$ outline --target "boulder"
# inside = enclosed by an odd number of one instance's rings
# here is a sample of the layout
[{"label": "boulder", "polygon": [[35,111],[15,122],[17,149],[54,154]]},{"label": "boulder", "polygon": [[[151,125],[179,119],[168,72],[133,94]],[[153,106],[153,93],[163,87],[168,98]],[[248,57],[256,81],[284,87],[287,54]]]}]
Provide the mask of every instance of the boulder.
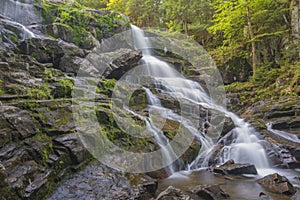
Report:
[{"label": "boulder", "polygon": [[87,36],[81,38],[80,40],[80,44],[78,44],[78,38],[74,37],[74,31],[71,26],[58,22],[60,23],[55,23],[57,22],[43,26],[43,32],[44,32],[53,37],[58,39],[62,39],[62,40],[70,43],[74,43],[79,45],[79,47],[84,49],[89,50],[93,49],[94,47],[98,47],[100,46],[100,42],[94,37],[92,33],[87,33]]},{"label": "boulder", "polygon": [[156,200],[192,200],[192,198],[188,195],[183,192],[183,191],[172,186],[169,186],[167,189],[162,192],[157,196]]},{"label": "boulder", "polygon": [[218,167],[213,168],[213,172],[226,175],[234,175],[251,174],[257,174],[257,171],[254,165],[250,164],[237,164],[232,160],[230,160],[228,161],[222,165]]},{"label": "boulder", "polygon": [[252,69],[250,65],[247,61],[246,59],[235,57],[228,61],[223,64],[223,66],[218,66],[218,68],[220,72],[224,82],[224,84],[229,84],[235,82],[242,82],[247,81],[251,74]]},{"label": "boulder", "polygon": [[[86,56],[87,52],[79,48],[75,45],[70,43],[67,43],[61,40],[57,40],[49,38],[30,38],[21,42],[18,46],[19,51],[23,54],[30,55],[35,58],[38,62],[43,63],[51,63],[55,66],[53,67],[60,69],[60,64],[61,61],[64,55],[65,56],[78,57],[82,58]],[[63,71],[64,69],[63,67],[61,70]]]},{"label": "boulder", "polygon": [[294,187],[285,176],[282,176],[276,173],[274,174],[268,175],[264,177],[261,179],[257,180],[258,183],[264,187],[272,192],[280,193],[281,194],[292,195],[296,193],[296,189]]},{"label": "boulder", "polygon": [[112,61],[109,66],[105,71],[103,75],[106,78],[112,79],[113,78],[117,80],[119,80],[124,74],[138,65],[138,61],[142,58],[142,53],[140,50],[136,51],[128,49],[121,49],[115,52],[114,53],[112,60],[111,58]]},{"label": "boulder", "polygon": [[206,200],[217,200],[230,199],[230,196],[221,189],[219,185],[201,185],[197,186],[191,191],[196,194],[200,197]]},{"label": "boulder", "polygon": [[139,199],[150,199],[154,197],[157,189],[158,183],[156,180],[152,179],[152,180],[146,182],[138,185],[137,187],[138,189],[138,193],[137,195]]}]

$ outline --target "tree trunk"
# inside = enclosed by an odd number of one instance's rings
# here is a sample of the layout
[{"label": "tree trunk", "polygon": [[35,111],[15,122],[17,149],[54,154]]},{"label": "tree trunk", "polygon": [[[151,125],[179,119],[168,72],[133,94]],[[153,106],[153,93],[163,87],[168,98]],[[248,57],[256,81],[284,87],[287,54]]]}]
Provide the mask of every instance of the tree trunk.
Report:
[{"label": "tree trunk", "polygon": [[188,21],[187,20],[183,20],[183,24],[184,28],[183,26],[185,34],[188,35]]},{"label": "tree trunk", "polygon": [[246,13],[247,21],[249,32],[251,43],[252,51],[251,49],[252,57],[252,63],[253,73],[253,77],[256,77],[257,67],[257,60],[256,49],[256,45],[254,39],[254,35],[252,27],[251,16],[250,17],[249,5],[248,0],[245,0],[246,4]]},{"label": "tree trunk", "polygon": [[291,27],[293,36],[294,36],[298,39],[300,39],[300,18],[299,14],[300,6],[300,0],[291,0],[290,8],[291,10]]}]

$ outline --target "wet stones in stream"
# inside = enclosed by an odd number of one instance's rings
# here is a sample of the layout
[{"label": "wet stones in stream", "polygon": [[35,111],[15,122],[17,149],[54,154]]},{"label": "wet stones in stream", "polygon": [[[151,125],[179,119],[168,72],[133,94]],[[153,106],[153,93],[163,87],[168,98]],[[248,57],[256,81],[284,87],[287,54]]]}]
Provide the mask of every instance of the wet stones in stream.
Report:
[{"label": "wet stones in stream", "polygon": [[167,189],[162,192],[157,196],[156,200],[192,200],[192,198],[183,191],[172,186],[169,186]]},{"label": "wet stones in stream", "polygon": [[198,185],[200,186],[196,186],[192,191],[194,191],[192,192],[203,198],[206,200],[215,200],[230,199],[230,196],[221,189],[219,185]]},{"label": "wet stones in stream", "polygon": [[228,161],[222,165],[218,167],[212,168],[213,172],[220,174],[229,175],[234,175],[251,174],[257,174],[257,171],[254,165],[250,164],[237,164],[232,160],[230,160]]},{"label": "wet stones in stream", "polygon": [[285,176],[282,176],[276,173],[274,174],[268,175],[261,179],[257,180],[258,183],[267,189],[272,192],[289,195],[292,195],[296,193],[296,189],[294,187]]}]

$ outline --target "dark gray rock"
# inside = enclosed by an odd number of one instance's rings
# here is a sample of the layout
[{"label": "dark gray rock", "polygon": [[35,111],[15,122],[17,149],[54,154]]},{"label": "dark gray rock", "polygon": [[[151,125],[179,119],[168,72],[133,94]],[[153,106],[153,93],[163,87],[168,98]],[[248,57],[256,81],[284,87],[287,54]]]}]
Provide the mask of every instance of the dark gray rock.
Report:
[{"label": "dark gray rock", "polygon": [[277,119],[272,122],[273,125],[271,126],[275,129],[280,129],[278,130],[287,129],[285,130],[300,128],[300,117],[283,117],[281,118],[275,118]]},{"label": "dark gray rock", "polygon": [[136,51],[128,49],[121,49],[116,52],[114,52],[114,56],[110,65],[103,74],[105,78],[109,78],[110,79],[115,78],[113,79],[119,80],[124,74],[138,65],[138,61],[142,58],[142,53],[139,49],[139,51]]},{"label": "dark gray rock", "polygon": [[[43,63],[51,63],[53,64],[55,68],[60,69],[60,63],[63,57],[64,56],[79,57],[84,58],[87,54],[87,52],[79,48],[73,44],[68,43],[64,42],[61,40],[56,40],[48,38],[31,38],[25,40],[21,42],[18,46],[19,49],[22,54],[30,55],[35,58],[38,62]],[[62,71],[65,69],[63,65]]]},{"label": "dark gray rock", "polygon": [[296,189],[294,187],[285,176],[280,176],[280,175],[276,173],[264,177],[261,179],[257,180],[258,183],[264,187],[272,192],[280,193],[281,194],[292,195],[296,193]]},{"label": "dark gray rock", "polygon": [[[47,34],[52,36],[52,37],[61,39],[66,42],[72,43],[76,43],[76,38],[74,38],[74,32],[70,26],[60,23],[51,23],[53,24],[49,24],[43,27],[43,32],[47,33]],[[81,41],[80,48],[84,49],[89,50],[93,49],[95,47],[99,47],[100,46],[100,42],[94,37],[92,33],[86,33],[88,34],[87,36],[82,38]]]},{"label": "dark gray rock", "polygon": [[87,157],[90,157],[90,155],[84,147],[78,135],[79,134],[73,133],[65,136],[54,139],[54,142],[66,148],[70,151],[71,155],[71,157],[75,163],[80,163],[87,159]]},{"label": "dark gray rock", "polygon": [[217,200],[230,199],[230,196],[223,191],[220,187],[219,185],[201,185],[197,186],[191,191],[196,194],[200,197],[206,200]]},{"label": "dark gray rock", "polygon": [[37,132],[37,124],[32,118],[30,114],[26,111],[16,107],[10,106],[0,106],[0,133],[1,137],[0,142],[0,147],[1,147],[5,144],[17,139],[24,139],[31,136],[36,134]]},{"label": "dark gray rock", "polygon": [[64,72],[69,73],[71,73],[76,74],[80,68],[82,63],[83,63],[84,59],[83,58],[71,56],[66,55],[62,57],[59,65],[59,69]]},{"label": "dark gray rock", "polygon": [[41,173],[35,176],[34,180],[26,187],[25,192],[25,193],[24,197],[29,198],[36,194],[47,182],[47,178],[51,175],[51,170],[46,171],[48,172],[42,173]]},{"label": "dark gray rock", "polygon": [[240,82],[242,82],[247,81],[251,74],[252,69],[249,63],[244,59],[243,58],[235,57],[228,61],[223,64],[223,66],[218,67],[224,82],[224,84],[228,84],[239,81]]},{"label": "dark gray rock", "polygon": [[257,171],[254,165],[250,164],[237,164],[232,160],[230,160],[228,161],[222,165],[218,167],[213,168],[213,172],[221,174],[230,175],[234,175],[251,174],[257,174]]},{"label": "dark gray rock", "polygon": [[36,117],[39,122],[40,122],[41,126],[41,130],[45,133],[50,136],[56,136],[75,132],[75,123],[73,118],[72,109],[68,103],[58,105],[59,102],[52,101],[54,102],[48,102],[48,105],[40,108],[36,108],[36,110],[39,114]]},{"label": "dark gray rock", "polygon": [[61,184],[54,193],[49,196],[48,200],[66,199],[71,200],[85,199],[88,200],[113,199],[117,200],[134,199],[135,195],[139,200],[136,189],[132,185],[129,181],[133,181],[139,185],[139,180],[143,179],[142,175],[138,175],[136,176],[131,174],[127,176],[124,174],[107,167],[96,161],[95,162],[86,167],[81,171],[79,173],[68,176]]},{"label": "dark gray rock", "polygon": [[6,182],[5,181],[6,176],[7,178],[7,174],[5,172],[5,168],[0,161],[0,187],[1,187],[5,186]]},{"label": "dark gray rock", "polygon": [[184,192],[183,191],[172,186],[169,186],[167,189],[162,192],[157,196],[156,200],[192,200],[192,198]]},{"label": "dark gray rock", "polygon": [[149,199],[154,198],[157,188],[158,184],[156,180],[152,179],[148,180],[144,183],[140,184],[137,186],[138,192],[138,194],[136,194],[136,198],[141,199]]}]

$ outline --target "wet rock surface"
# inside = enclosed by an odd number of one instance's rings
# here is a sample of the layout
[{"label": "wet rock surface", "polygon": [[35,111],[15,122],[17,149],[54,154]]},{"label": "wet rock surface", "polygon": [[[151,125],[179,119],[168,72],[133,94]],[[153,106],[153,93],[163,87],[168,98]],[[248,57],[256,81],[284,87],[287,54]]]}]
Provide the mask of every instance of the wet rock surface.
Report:
[{"label": "wet rock surface", "polygon": [[187,192],[183,192],[183,191],[172,186],[169,186],[168,188],[159,194],[155,200],[191,200],[194,199],[185,193]]},{"label": "wet rock surface", "polygon": [[201,185],[197,186],[191,191],[196,194],[200,197],[206,200],[215,200],[230,199],[230,196],[223,191],[220,187],[219,185]]},{"label": "wet rock surface", "polygon": [[257,171],[254,165],[250,164],[237,164],[232,160],[230,160],[228,161],[222,165],[218,167],[212,168],[213,172],[226,175],[234,175],[251,174],[257,174]]},{"label": "wet rock surface", "polygon": [[[114,170],[103,165],[100,162],[96,161],[91,164],[78,173],[73,175],[68,176],[62,183],[62,185],[58,187],[56,191],[47,198],[47,200],[66,199],[88,199],[92,200],[105,199],[149,199],[153,198],[157,187],[157,182],[154,180],[144,175],[127,175]],[[133,180],[138,180],[137,182]]]},{"label": "wet rock surface", "polygon": [[27,111],[19,109],[19,108],[11,106],[1,106],[0,109],[0,131],[1,137],[0,142],[0,146],[1,148],[4,144],[9,143],[12,141],[16,141],[20,139],[24,139],[31,136],[35,135],[37,132],[37,121],[33,120],[31,116]]},{"label": "wet rock surface", "polygon": [[[298,168],[300,165],[300,156],[299,158],[300,144],[298,138],[300,133],[299,122],[299,97],[283,97],[275,102],[271,100],[260,101],[249,107],[245,111],[242,115],[243,117],[248,118],[250,123],[253,123],[257,130],[259,130],[266,135],[265,141],[264,145],[268,153],[271,163],[277,166],[288,168]],[[268,124],[271,124],[272,129],[276,131],[282,131],[281,135],[276,134],[270,131],[266,130]]]},{"label": "wet rock surface", "polygon": [[63,180],[62,186],[58,187],[56,191],[48,198],[48,200],[65,199],[113,199],[126,199],[126,197],[134,196],[134,191],[131,187],[129,181],[123,176],[114,171],[107,168],[98,163],[94,163],[83,170],[77,174],[69,176],[64,182]]},{"label": "wet rock surface", "polygon": [[114,58],[112,58],[112,62],[111,62],[109,67],[105,70],[104,75],[106,78],[119,80],[124,74],[138,65],[138,61],[142,58],[142,52],[140,51],[136,51],[128,49],[121,49],[116,52],[114,52]]},{"label": "wet rock surface", "polygon": [[289,181],[286,177],[280,175],[276,173],[267,176],[261,179],[257,180],[257,182],[266,188],[273,192],[276,192],[281,194],[292,195],[296,193],[296,189],[294,187]]}]

